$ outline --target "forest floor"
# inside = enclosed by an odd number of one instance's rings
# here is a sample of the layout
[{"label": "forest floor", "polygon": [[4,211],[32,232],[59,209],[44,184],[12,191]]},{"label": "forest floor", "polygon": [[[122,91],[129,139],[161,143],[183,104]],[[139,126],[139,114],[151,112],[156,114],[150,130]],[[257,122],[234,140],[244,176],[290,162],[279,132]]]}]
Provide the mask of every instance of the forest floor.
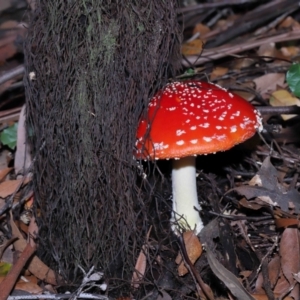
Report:
[{"label": "forest floor", "polygon": [[[178,9],[178,20],[183,26],[184,39],[182,43],[182,72],[176,80],[191,78],[215,83],[246,99],[261,112],[264,130],[247,142],[226,152],[197,158],[197,184],[205,227],[198,237],[189,231],[176,241],[184,263],[177,259],[178,269],[174,268],[176,255],[171,255],[173,264],[159,270],[160,276],[151,288],[142,288],[142,282],[147,281],[146,266],[150,262],[147,258],[155,244],[150,232],[138,258],[132,283],[133,295],[124,295],[123,299],[236,299],[245,300],[286,299],[300,300],[300,235],[299,231],[300,189],[299,171],[300,167],[300,64],[300,9],[297,1],[280,0],[268,1],[215,1],[198,4],[196,0]],[[2,291],[10,293],[9,300],[25,299],[109,299],[105,294],[105,283],[101,282],[101,273],[91,270],[85,276],[85,280],[74,294],[63,294],[57,288],[54,272],[34,254],[36,245],[33,238],[37,230],[32,212],[33,192],[27,185],[30,180],[30,174],[22,172],[24,165],[29,168],[32,163],[26,146],[25,117],[22,110],[25,100],[23,81],[24,63],[22,44],[25,37],[31,1],[21,0],[0,0],[0,8],[0,209],[0,300]],[[165,261],[169,251],[151,256],[155,264]],[[99,293],[90,294],[88,288],[98,283]]]}]

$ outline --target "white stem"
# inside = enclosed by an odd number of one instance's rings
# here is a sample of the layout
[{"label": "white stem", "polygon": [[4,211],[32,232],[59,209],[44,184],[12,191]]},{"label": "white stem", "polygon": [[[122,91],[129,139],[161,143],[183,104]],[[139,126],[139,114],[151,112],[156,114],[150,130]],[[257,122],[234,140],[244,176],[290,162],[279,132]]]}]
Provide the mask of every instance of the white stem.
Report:
[{"label": "white stem", "polygon": [[[172,177],[173,201],[173,209],[174,213],[173,217],[171,221],[179,220],[181,216],[185,219],[191,229],[196,229],[196,235],[203,229],[203,224],[198,211],[193,208],[196,207],[199,211],[201,208],[198,202],[196,183],[196,178],[195,157],[189,156],[177,160],[173,160]],[[180,220],[179,222],[184,226],[185,224]]]}]

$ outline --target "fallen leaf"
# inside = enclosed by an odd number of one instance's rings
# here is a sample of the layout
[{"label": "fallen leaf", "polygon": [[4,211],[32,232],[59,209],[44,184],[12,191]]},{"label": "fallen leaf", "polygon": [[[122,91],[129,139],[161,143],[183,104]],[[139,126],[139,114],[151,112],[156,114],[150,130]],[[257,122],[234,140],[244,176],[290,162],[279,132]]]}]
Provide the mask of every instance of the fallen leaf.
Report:
[{"label": "fallen leaf", "polygon": [[289,59],[290,59],[295,56],[299,55],[300,50],[299,47],[293,46],[289,46],[287,47],[281,47],[280,50],[283,56]]},{"label": "fallen leaf", "polygon": [[[35,255],[28,266],[28,270],[35,276],[41,280],[42,280],[53,285],[57,285],[58,283],[62,282],[62,278],[47,266]],[[18,229],[14,222],[12,217],[10,223],[12,230],[12,232],[13,236],[18,237],[18,240],[14,242],[14,246],[16,251],[22,252],[25,248],[27,245],[27,243]]]},{"label": "fallen leaf", "polygon": [[[149,245],[145,244],[142,247],[142,248],[137,259],[137,260],[131,281],[131,286],[137,289],[138,288],[145,273],[147,264],[147,260],[148,246]],[[152,226],[151,226],[147,233],[146,240],[147,242],[149,239],[150,233],[152,229]]]},{"label": "fallen leaf", "polygon": [[211,73],[210,74],[210,79],[211,81],[224,75],[228,72],[228,68],[220,67],[215,67]]},{"label": "fallen leaf", "polygon": [[0,264],[0,276],[4,276],[8,273],[11,268],[12,264],[5,262],[1,261]]},{"label": "fallen leaf", "polygon": [[11,180],[5,181],[1,183],[0,184],[0,196],[1,198],[5,198],[8,196],[12,195],[20,185],[21,183],[23,187],[25,185],[30,181],[30,178],[26,178],[22,184],[22,179],[16,180]]},{"label": "fallen leaf", "polygon": [[[300,106],[300,100],[294,96],[286,90],[281,89],[274,92],[272,94],[269,101],[271,106],[275,106],[273,107],[280,106],[289,106],[296,105]],[[284,120],[288,120],[298,115],[293,115],[289,114],[289,115],[282,114],[281,116],[283,119]]]},{"label": "fallen leaf", "polygon": [[[187,231],[183,233],[183,239],[185,246],[187,254],[192,264],[194,264],[201,255],[202,253],[202,246],[198,238],[193,231]],[[185,264],[182,258],[181,253],[179,253],[175,261],[178,265],[179,263],[178,270],[178,274],[179,276],[183,276],[187,274],[188,270],[185,266]]]},{"label": "fallen leaf", "polygon": [[182,45],[181,51],[183,55],[189,56],[190,55],[197,55],[201,53],[203,49],[203,41],[199,39],[195,39],[195,40],[188,42]]},{"label": "fallen leaf", "polygon": [[206,34],[210,32],[210,28],[207,26],[201,23],[200,23],[196,24],[196,25],[193,30],[193,35],[197,33],[201,34],[199,36],[201,37]]},{"label": "fallen leaf", "polygon": [[207,255],[207,259],[210,267],[213,272],[225,285],[236,298],[240,300],[253,300],[256,299],[252,297],[246,290],[234,274],[229,271],[215,258],[213,254],[209,248],[206,249]]},{"label": "fallen leaf", "polygon": [[13,169],[14,168],[6,168],[1,170],[0,171],[0,182],[2,182],[6,177]]},{"label": "fallen leaf", "polygon": [[242,207],[254,210],[258,210],[262,208],[263,206],[267,206],[266,205],[264,202],[262,206],[262,204],[257,202],[256,200],[252,201],[250,200],[246,200],[246,198],[242,198],[239,202],[239,205],[243,206]]},{"label": "fallen leaf", "polygon": [[270,57],[269,60],[275,59],[273,58],[275,57],[279,57],[279,56],[281,53],[277,50],[276,45],[275,43],[271,42],[272,43],[267,43],[262,45],[258,48],[257,53],[260,56],[265,56]]},{"label": "fallen leaf", "polygon": [[23,173],[30,167],[32,159],[31,160],[30,149],[28,142],[27,144],[26,122],[26,115],[25,113],[26,107],[24,104],[21,111],[18,124],[17,135],[17,147],[15,155],[14,166],[16,174],[17,174],[22,171],[23,171]]},{"label": "fallen leaf", "polygon": [[287,17],[279,24],[279,28],[300,28],[300,26],[299,22],[292,17],[290,16]]},{"label": "fallen leaf", "polygon": [[[252,294],[252,296],[253,296],[255,300],[269,300],[268,296],[264,294]],[[283,300],[296,300],[293,298],[288,296],[283,298],[281,299]],[[280,299],[278,298],[282,295],[274,293],[274,297],[275,295],[276,299]]]},{"label": "fallen leaf", "polygon": [[251,180],[256,184],[260,182],[261,186],[256,186],[246,185],[234,188],[235,191],[244,196],[248,199],[258,198],[268,204],[274,206],[280,206],[282,210],[287,211],[289,210],[289,202],[292,202],[295,207],[296,212],[300,212],[300,193],[296,189],[292,189],[286,190],[278,181],[278,173],[275,167],[270,163],[270,157],[267,157],[264,161],[260,169],[255,177],[259,176],[259,179]]},{"label": "fallen leaf", "polygon": [[145,273],[146,268],[147,264],[147,256],[146,258],[147,249],[148,249],[146,245],[143,245],[138,257],[137,260],[131,281],[131,286],[136,289],[140,286],[141,281]]},{"label": "fallen leaf", "polygon": [[275,223],[277,228],[281,228],[294,227],[296,226],[297,227],[300,225],[299,220],[295,218],[275,218]]},{"label": "fallen leaf", "polygon": [[300,252],[299,233],[297,228],[286,228],[283,232],[281,238],[279,251],[281,258],[281,265],[283,273],[291,286],[294,282],[293,273],[298,273],[300,270]]},{"label": "fallen leaf", "polygon": [[29,282],[19,281],[15,286],[14,291],[19,290],[25,291],[29,293],[34,295],[35,294],[39,294],[43,292],[43,289],[36,284],[31,282]]},{"label": "fallen leaf", "polygon": [[[272,288],[275,286],[278,280],[280,273],[281,269],[280,258],[279,256],[276,256],[272,258],[268,265],[268,274],[270,283]],[[264,294],[263,281],[263,276],[261,272],[260,272],[257,278],[255,285],[255,290],[257,294]]]},{"label": "fallen leaf", "polygon": [[283,73],[270,73],[265,75],[264,75],[257,78],[252,81],[255,81],[257,93],[258,91],[264,99],[268,99],[270,94],[271,93],[277,90],[278,85],[279,86],[283,87],[284,86],[285,78],[285,74]]}]

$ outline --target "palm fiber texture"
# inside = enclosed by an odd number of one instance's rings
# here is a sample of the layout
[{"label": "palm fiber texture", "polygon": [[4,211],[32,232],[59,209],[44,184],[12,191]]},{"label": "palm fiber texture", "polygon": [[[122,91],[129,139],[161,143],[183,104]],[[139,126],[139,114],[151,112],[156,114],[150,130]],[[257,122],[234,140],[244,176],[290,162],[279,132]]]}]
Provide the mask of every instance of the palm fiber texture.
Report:
[{"label": "palm fiber texture", "polygon": [[175,1],[151,0],[116,0],[110,1],[88,0],[39,0],[31,22],[25,46],[27,115],[28,133],[35,162],[33,168],[33,185],[37,218],[39,227],[39,254],[49,266],[55,269],[67,280],[78,281],[82,274],[77,265],[87,270],[92,266],[103,271],[107,277],[128,280],[132,275],[136,258],[149,228],[151,221],[147,212],[151,195],[143,191],[136,160],[132,159],[138,120],[154,92],[166,82],[167,78],[174,75],[179,66],[180,31],[176,20]]}]

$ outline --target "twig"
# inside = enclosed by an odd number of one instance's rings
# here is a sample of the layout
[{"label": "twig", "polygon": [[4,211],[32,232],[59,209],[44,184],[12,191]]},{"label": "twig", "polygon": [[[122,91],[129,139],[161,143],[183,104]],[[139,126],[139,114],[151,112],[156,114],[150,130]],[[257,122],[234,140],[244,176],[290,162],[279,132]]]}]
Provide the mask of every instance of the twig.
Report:
[{"label": "twig", "polygon": [[[48,299],[52,300],[71,299],[69,298],[73,295],[69,294],[42,294],[40,295],[28,295],[14,296],[10,296],[6,299],[9,300],[35,300]],[[83,299],[90,299],[105,300],[109,300],[109,298],[108,297],[94,294],[86,293],[82,293],[78,295],[78,298]]]},{"label": "twig", "polygon": [[300,107],[296,105],[291,105],[293,106],[279,106],[275,107],[269,106],[260,106],[256,107],[258,111],[262,114],[278,114],[276,115],[285,114],[300,114]]},{"label": "twig", "polygon": [[[261,262],[256,271],[256,275],[252,280],[250,284],[251,285],[254,281],[258,275],[261,269],[262,269],[263,263],[267,258],[273,251],[278,245],[278,236],[276,236],[273,244],[271,247],[263,257],[262,256]],[[267,278],[264,278],[264,282],[265,280]],[[264,271],[263,276],[265,273]],[[264,275],[263,277],[265,277]],[[264,270],[265,272],[265,269]]]},{"label": "twig", "polygon": [[98,284],[94,283],[102,279],[103,275],[103,273],[99,272],[94,272],[94,266],[92,266],[90,270],[86,273],[83,268],[79,265],[78,266],[82,271],[84,273],[84,277],[80,286],[75,293],[74,293],[70,296],[70,300],[75,300],[79,298],[80,298],[80,294],[82,293],[83,289],[87,290],[93,287],[97,287],[103,291],[106,290],[107,286],[104,282],[104,284]]},{"label": "twig", "polygon": [[271,216],[253,217],[241,216],[231,215],[227,215],[221,214],[211,211],[209,211],[210,214],[223,218],[233,220],[244,220],[255,221],[259,221],[273,219]]},{"label": "twig", "polygon": [[24,65],[19,65],[21,66],[17,66],[17,67],[7,71],[3,74],[0,77],[0,85],[13,78],[20,75],[24,74],[25,70]]},{"label": "twig", "polygon": [[227,1],[222,1],[214,3],[206,3],[194,5],[190,5],[187,7],[182,8],[178,8],[177,11],[179,14],[184,13],[190,11],[198,11],[205,10],[211,8],[218,8],[223,6],[240,5],[242,1],[242,3],[253,2],[257,2],[257,0],[225,0]]},{"label": "twig", "polygon": [[[182,255],[182,257],[185,262],[186,267],[188,268],[193,278],[196,283],[196,285],[198,292],[201,296],[202,292],[209,300],[213,300],[215,299],[209,286],[206,285],[203,281],[200,275],[195,268],[191,262],[186,251],[185,245],[183,240],[182,235],[178,235],[179,243],[178,242]],[[198,289],[201,288],[200,290]],[[198,285],[199,283],[199,287]]]},{"label": "twig", "polygon": [[31,246],[30,243],[28,243],[20,256],[9,272],[1,283],[0,286],[1,293],[0,298],[0,300],[6,300],[17,281],[20,274],[22,270],[26,264],[35,252],[36,248]]},{"label": "twig", "polygon": [[276,35],[265,38],[256,39],[250,40],[237,45],[227,45],[220,47],[213,48],[208,50],[204,49],[201,56],[186,56],[182,61],[183,66],[188,67],[199,65],[204,63],[222,58],[227,56],[249,50],[271,42],[275,43],[300,39],[300,30],[295,30],[290,32]]}]

